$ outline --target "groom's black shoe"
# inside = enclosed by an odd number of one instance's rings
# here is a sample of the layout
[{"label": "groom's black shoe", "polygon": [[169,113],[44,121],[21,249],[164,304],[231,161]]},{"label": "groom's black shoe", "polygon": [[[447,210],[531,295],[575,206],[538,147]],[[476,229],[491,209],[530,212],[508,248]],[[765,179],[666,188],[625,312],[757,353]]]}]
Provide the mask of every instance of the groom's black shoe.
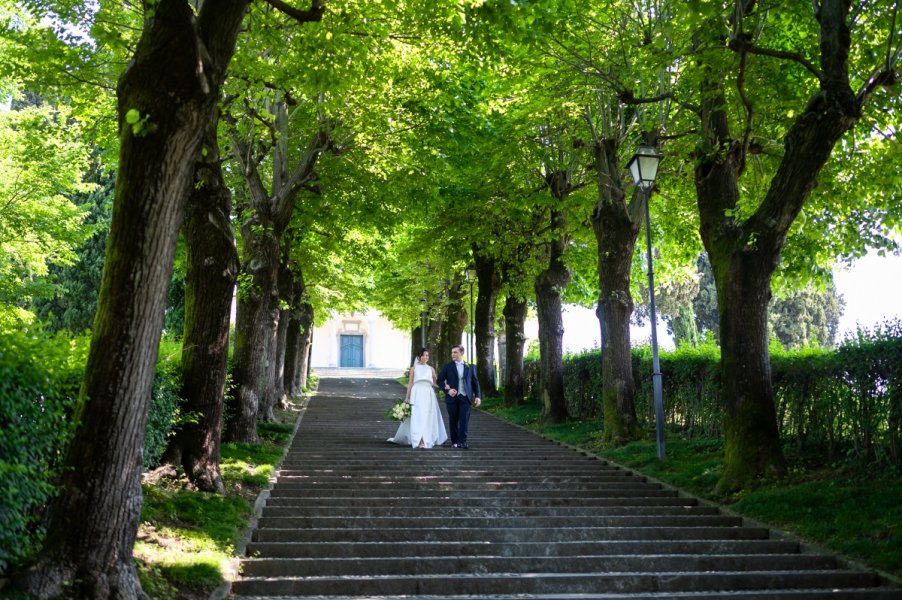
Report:
[{"label": "groom's black shoe", "polygon": [[459,445],[460,448],[465,449],[469,449],[468,443],[463,443]]}]

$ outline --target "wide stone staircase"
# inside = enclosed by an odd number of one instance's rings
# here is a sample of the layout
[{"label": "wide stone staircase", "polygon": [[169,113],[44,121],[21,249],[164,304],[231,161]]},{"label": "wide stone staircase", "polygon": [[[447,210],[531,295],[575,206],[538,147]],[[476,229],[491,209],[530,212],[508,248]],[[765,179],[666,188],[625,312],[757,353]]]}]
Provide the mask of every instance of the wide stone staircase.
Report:
[{"label": "wide stone staircase", "polygon": [[458,598],[730,599],[902,599],[902,590],[884,584],[871,572],[841,567],[833,556],[803,552],[798,542],[772,535],[765,527],[744,526],[740,519],[611,465],[475,411],[470,426],[470,450],[453,450],[448,447],[420,450],[385,443],[398,426],[383,415],[404,390],[394,381],[381,379],[324,379],[310,402],[242,560],[240,578],[232,584],[233,598],[392,598],[407,597]]}]

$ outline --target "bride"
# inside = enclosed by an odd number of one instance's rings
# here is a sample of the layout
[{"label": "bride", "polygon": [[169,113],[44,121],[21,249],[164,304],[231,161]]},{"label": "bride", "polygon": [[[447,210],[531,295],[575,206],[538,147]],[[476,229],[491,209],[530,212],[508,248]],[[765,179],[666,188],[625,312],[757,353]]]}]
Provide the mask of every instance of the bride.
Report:
[{"label": "bride", "polygon": [[436,374],[434,368],[428,365],[429,353],[424,347],[417,356],[417,360],[411,368],[405,398],[411,405],[411,415],[402,422],[393,438],[389,438],[389,442],[404,445],[408,444],[416,448],[431,448],[436,445],[441,445],[448,439],[434,388],[436,384]]}]

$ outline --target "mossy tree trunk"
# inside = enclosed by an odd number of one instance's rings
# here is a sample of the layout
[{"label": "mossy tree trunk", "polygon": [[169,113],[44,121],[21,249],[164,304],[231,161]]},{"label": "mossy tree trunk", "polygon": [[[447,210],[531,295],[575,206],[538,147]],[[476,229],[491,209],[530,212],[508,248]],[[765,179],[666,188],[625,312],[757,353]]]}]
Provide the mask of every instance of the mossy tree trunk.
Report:
[{"label": "mossy tree trunk", "polygon": [[476,356],[471,358],[477,364],[477,374],[482,392],[486,396],[497,396],[497,385],[495,371],[495,328],[497,301],[501,283],[494,259],[483,255],[474,247],[473,255],[478,285],[478,295],[475,307],[475,340]]},{"label": "mossy tree trunk", "polygon": [[520,404],[524,401],[525,391],[524,363],[525,325],[528,309],[528,301],[509,294],[506,298],[503,311],[506,341],[505,346],[504,393],[505,401],[514,404]]},{"label": "mossy tree trunk", "polygon": [[189,480],[203,491],[225,493],[219,467],[224,391],[226,379],[231,305],[239,266],[235,238],[230,219],[232,199],[230,191],[224,182],[217,139],[218,111],[214,112],[207,124],[203,141],[204,152],[200,153],[196,167],[195,180],[182,229],[187,249],[187,269],[185,281],[185,329],[182,353],[182,380],[181,395],[183,412],[197,416],[182,423],[171,439],[166,454],[172,461],[181,463]]},{"label": "mossy tree trunk", "polygon": [[[878,87],[895,82],[896,75],[890,66],[870,78],[857,93],[849,85],[850,3],[843,0],[824,0],[814,6],[820,30],[820,67],[815,73],[819,89],[791,123],[785,135],[782,157],[759,206],[748,217],[739,217],[740,179],[753,146],[751,105],[746,101],[740,78],[740,96],[747,110],[745,133],[737,137],[731,130],[724,86],[728,75],[711,67],[702,84],[700,114],[700,154],[696,162],[695,177],[702,238],[712,264],[717,290],[721,332],[723,397],[725,412],[725,469],[717,490],[724,492],[742,488],[767,473],[784,471],[785,463],[778,434],[768,352],[767,306],[770,299],[770,284],[788,232],[816,184],[817,177],[838,141],[860,120],[863,108]],[[756,51],[738,23],[729,48],[740,55],[740,69]],[[744,14],[755,8],[750,1]]]},{"label": "mossy tree trunk", "polygon": [[265,406],[265,396],[270,388],[268,379],[272,376],[271,360],[274,354],[278,321],[277,281],[279,258],[279,242],[270,222],[261,222],[258,218],[242,223],[243,254],[242,273],[239,279],[232,372],[232,393],[226,416],[225,439],[232,442],[255,443],[257,439],[256,426],[259,410]]},{"label": "mossy tree trunk", "polygon": [[[437,334],[434,352],[435,356],[434,363],[438,370],[445,364],[451,361],[451,347],[460,345],[467,322],[467,313],[464,303],[467,293],[457,278],[450,283],[447,292],[448,296],[441,323],[437,328]],[[465,361],[471,361],[470,357],[464,356]]]},{"label": "mossy tree trunk", "polygon": [[541,378],[542,416],[545,421],[553,423],[563,421],[567,416],[564,393],[562,294],[571,279],[571,273],[564,261],[564,255],[569,239],[567,232],[567,220],[563,205],[573,189],[569,171],[562,170],[546,173],[546,184],[556,202],[556,206],[550,209],[550,230],[546,244],[547,267],[536,278],[534,286],[536,297],[539,331]]},{"label": "mossy tree trunk", "polygon": [[[233,359],[233,401],[226,430],[229,441],[252,442],[256,440],[256,420],[273,420],[273,408],[281,395],[282,379],[278,368],[281,360],[278,338],[279,316],[279,276],[281,255],[290,252],[290,247],[284,247],[282,238],[293,214],[294,202],[305,185],[314,177],[316,164],[330,141],[325,130],[314,133],[297,163],[291,169],[288,164],[289,142],[287,104],[278,94],[272,105],[274,129],[278,132],[277,143],[270,148],[268,141],[261,148],[255,140],[246,140],[233,132],[232,142],[249,194],[249,210],[243,211],[247,216],[242,226],[242,275],[239,279],[238,312]],[[272,162],[271,184],[268,189],[259,166],[262,162],[261,152],[271,152]]]},{"label": "mossy tree trunk", "polygon": [[46,538],[36,563],[14,583],[30,597],[144,598],[132,557],[142,503],[140,482],[145,428],[178,232],[182,222],[203,133],[213,111],[247,3],[231,0],[207,4],[197,14],[182,0],[162,0],[154,5],[154,17],[147,19],[133,57],[120,79],[117,90],[120,145],[115,200],[103,277],[79,407],[74,416],[78,427],[67,452],[58,495],[50,506]]},{"label": "mossy tree trunk", "polygon": [[306,288],[301,270],[297,268],[291,277],[290,307],[288,311],[288,321],[283,384],[288,395],[294,397],[302,395],[306,384],[306,363],[308,354],[307,350],[312,336],[312,322],[313,318],[312,307],[307,299]]},{"label": "mossy tree trunk", "polygon": [[598,182],[598,199],[591,219],[597,242],[599,297],[596,313],[600,323],[602,358],[602,402],[604,422],[603,440],[608,444],[618,446],[638,438],[640,433],[636,411],[630,335],[630,319],[634,308],[630,287],[631,266],[636,242],[641,228],[647,194],[638,189],[633,192],[632,198],[627,204],[619,163],[619,144],[617,140],[599,139],[594,143],[593,152]]}]

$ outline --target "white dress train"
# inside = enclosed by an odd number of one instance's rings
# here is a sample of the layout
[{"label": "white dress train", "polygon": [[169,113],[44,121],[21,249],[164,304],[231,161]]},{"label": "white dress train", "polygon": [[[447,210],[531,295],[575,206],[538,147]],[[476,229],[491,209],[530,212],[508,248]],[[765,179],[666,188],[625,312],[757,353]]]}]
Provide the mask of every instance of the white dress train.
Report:
[{"label": "white dress train", "polygon": [[448,439],[437,398],[433,387],[432,368],[428,365],[417,363],[414,366],[414,381],[411,391],[410,401],[411,405],[411,413],[410,417],[402,421],[394,437],[389,438],[389,442],[414,447],[418,447],[421,440],[426,448],[431,448],[436,445],[441,445]]}]

